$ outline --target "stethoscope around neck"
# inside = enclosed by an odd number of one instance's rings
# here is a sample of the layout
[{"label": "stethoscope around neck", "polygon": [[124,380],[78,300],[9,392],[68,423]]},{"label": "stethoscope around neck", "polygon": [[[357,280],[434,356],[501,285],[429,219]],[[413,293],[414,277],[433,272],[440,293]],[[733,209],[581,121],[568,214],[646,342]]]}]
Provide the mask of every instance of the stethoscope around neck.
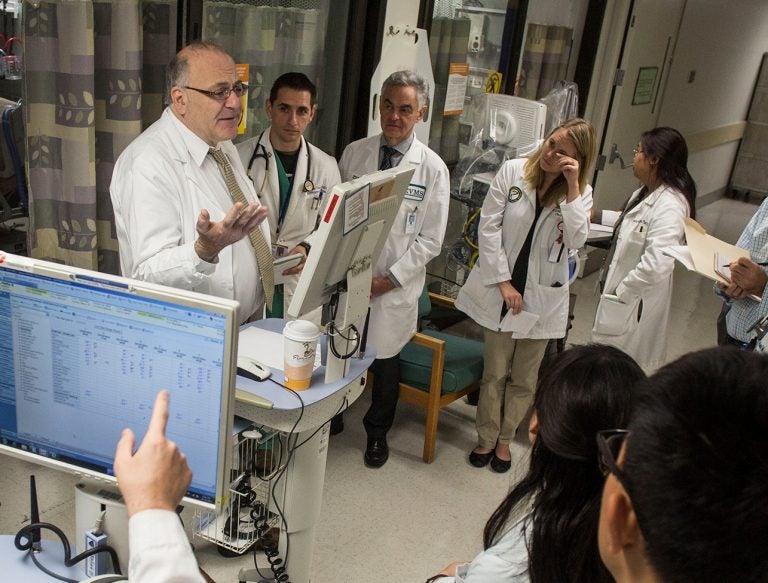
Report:
[{"label": "stethoscope around neck", "polygon": [[[262,142],[264,131],[262,131],[259,136],[255,147],[250,159],[247,169],[247,174],[252,180],[252,169],[253,165],[258,158],[264,158],[265,167],[264,177],[256,195],[260,198],[269,175],[269,163],[272,153],[268,152]],[[303,184],[303,191],[305,194],[315,191],[315,187],[313,182],[310,178],[311,168],[311,152],[307,145],[307,165],[304,183]]]}]

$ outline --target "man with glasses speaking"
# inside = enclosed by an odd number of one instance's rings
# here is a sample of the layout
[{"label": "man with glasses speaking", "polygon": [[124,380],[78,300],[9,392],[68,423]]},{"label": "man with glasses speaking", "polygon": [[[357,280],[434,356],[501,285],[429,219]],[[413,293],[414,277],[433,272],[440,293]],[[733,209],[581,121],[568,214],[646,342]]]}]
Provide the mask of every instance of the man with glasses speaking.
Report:
[{"label": "man with glasses speaking", "polygon": [[223,49],[210,42],[194,42],[181,50],[169,64],[167,80],[169,105],[160,118],[125,149],[116,162],[110,189],[120,250],[121,269],[124,276],[237,300],[240,304],[240,322],[261,317],[265,301],[271,303],[274,279],[269,229],[265,220],[268,211],[259,204],[233,143],[242,113],[241,97],[248,88],[238,78],[234,61]]}]

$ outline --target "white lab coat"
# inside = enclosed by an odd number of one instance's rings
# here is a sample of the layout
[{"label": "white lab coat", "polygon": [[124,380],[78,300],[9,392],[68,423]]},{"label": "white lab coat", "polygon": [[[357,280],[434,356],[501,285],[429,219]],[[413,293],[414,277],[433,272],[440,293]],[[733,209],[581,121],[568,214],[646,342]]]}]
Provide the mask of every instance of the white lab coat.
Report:
[{"label": "white lab coat", "polygon": [[588,184],[581,196],[568,204],[564,201],[554,208],[544,208],[535,229],[531,246],[525,290],[517,290],[523,294],[523,310],[540,316],[528,333],[512,331],[512,320],[500,321],[503,298],[498,288],[498,283],[510,280],[516,259],[523,245],[535,216],[536,190],[528,187],[523,178],[525,159],[505,161],[494,179],[483,203],[478,233],[479,257],[456,300],[456,306],[480,325],[495,331],[512,332],[513,338],[545,339],[565,337],[569,299],[569,277],[568,250],[578,248],[585,244],[589,229],[589,211],[592,206],[592,189]]},{"label": "white lab coat", "polygon": [[[368,332],[368,342],[376,348],[377,358],[389,358],[398,354],[416,331],[418,313],[417,306],[425,281],[427,263],[440,253],[447,221],[450,196],[448,168],[438,155],[415,137],[411,146],[399,165],[413,164],[415,168],[409,191],[400,208],[373,272],[373,276],[384,276],[391,272],[401,286],[371,300],[371,315]],[[378,170],[381,136],[377,135],[353,142],[346,147],[339,164],[343,181]],[[415,227],[411,230],[406,228],[408,214],[416,213]]]},{"label": "white lab coat", "polygon": [[129,545],[130,549],[129,578],[130,583],[205,583],[200,571],[188,538],[176,513],[168,510],[153,509],[138,512],[129,519]]},{"label": "white lab coat", "polygon": [[[271,127],[265,130],[261,136],[244,141],[236,146],[243,165],[252,183],[260,202],[267,207],[269,227],[273,244],[285,247],[286,252],[294,248],[296,244],[305,240],[315,229],[319,213],[324,209],[329,197],[318,198],[320,189],[326,194],[335,186],[341,182],[338,166],[335,159],[302,138],[290,200],[282,226],[278,225],[280,206],[278,172],[270,139]],[[284,284],[284,305],[286,310],[294,293],[300,274],[288,277]],[[265,180],[265,168],[267,164],[264,158],[255,158],[249,168],[252,155],[258,147],[259,152],[267,156],[269,172]],[[309,193],[304,190],[304,183],[308,176],[313,183],[315,190]],[[310,169],[309,176],[307,172],[308,163]],[[259,144],[264,148],[263,152]]]},{"label": "white lab coat", "polygon": [[[670,187],[661,185],[626,214],[620,226],[614,255],[608,270],[603,294],[598,305],[592,336],[592,341],[614,345],[628,353],[644,368],[651,369],[663,365],[666,355],[666,333],[671,300],[674,259],[661,253],[665,247],[682,244],[684,240],[684,219],[691,213],[684,195]],[[630,196],[630,201],[639,195],[641,188]],[[638,310],[642,301],[642,312],[638,320]]]},{"label": "white lab coat", "polygon": [[[233,204],[223,178],[205,143],[181,123],[167,108],[160,119],[133,141],[118,158],[113,174],[110,190],[120,251],[121,269],[124,276],[240,301],[238,316],[241,322],[258,311],[263,304],[263,291],[253,248],[248,237],[224,248],[219,254],[217,263],[206,263],[195,254],[194,245],[197,238],[196,223],[201,209],[208,209],[211,221],[220,221]],[[246,176],[234,145],[229,140],[218,144],[227,156],[246,199],[255,203],[256,196]],[[269,230],[265,220],[259,227],[269,244]]]}]

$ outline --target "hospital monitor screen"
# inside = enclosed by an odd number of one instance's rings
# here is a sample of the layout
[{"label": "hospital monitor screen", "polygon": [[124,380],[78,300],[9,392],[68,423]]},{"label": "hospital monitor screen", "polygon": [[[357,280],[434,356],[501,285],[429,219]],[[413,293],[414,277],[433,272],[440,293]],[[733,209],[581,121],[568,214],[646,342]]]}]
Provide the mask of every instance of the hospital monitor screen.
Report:
[{"label": "hospital monitor screen", "polygon": [[[358,264],[364,266],[369,265],[373,269],[392,226],[397,216],[415,168],[408,164],[402,164],[398,167],[365,175],[334,187],[320,220],[318,228],[311,236],[312,247],[288,309],[288,316],[297,318],[328,302],[340,283],[344,282],[350,269],[354,270]],[[366,310],[369,290],[367,288],[364,302]]]},{"label": "hospital monitor screen", "polygon": [[0,253],[0,368],[0,451],[90,478],[114,483],[113,464],[115,447],[124,427],[131,427],[139,444],[147,428],[156,394],[162,388],[170,391],[170,412],[166,433],[185,455],[194,475],[185,500],[207,508],[218,508],[228,488],[227,446],[232,424],[232,365],[236,351],[235,302]]}]

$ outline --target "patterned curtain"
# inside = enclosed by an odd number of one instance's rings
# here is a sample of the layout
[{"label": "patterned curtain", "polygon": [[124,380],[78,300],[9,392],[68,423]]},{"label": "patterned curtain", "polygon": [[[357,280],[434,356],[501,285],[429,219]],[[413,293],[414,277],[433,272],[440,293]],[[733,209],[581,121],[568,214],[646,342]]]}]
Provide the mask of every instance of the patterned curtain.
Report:
[{"label": "patterned curtain", "polygon": [[457,162],[459,158],[459,115],[447,116],[443,115],[447,90],[450,65],[454,63],[466,63],[471,21],[467,18],[434,18],[429,42],[435,85],[434,101],[431,107],[431,116],[429,146],[439,154],[445,162],[449,164]]},{"label": "patterned curtain", "polygon": [[[264,107],[274,80],[281,74],[291,71],[303,73],[317,85],[319,100],[326,94],[323,85],[323,60],[329,4],[329,0],[318,0],[290,1],[272,2],[253,0],[247,3],[236,3],[218,0],[204,0],[202,39],[215,41],[231,54],[237,63],[249,63],[249,96],[245,137],[257,136],[269,123]],[[318,121],[308,127],[305,137],[311,142],[317,142]],[[322,112],[322,101],[317,107]]]},{"label": "patterned curtain", "polygon": [[146,126],[159,117],[162,110],[165,66],[176,51],[177,0],[56,0],[24,3],[25,84],[23,96],[27,128],[27,158],[30,201],[30,252],[32,256],[90,269],[118,274],[119,258],[109,188],[114,163],[121,152]]},{"label": "patterned curtain", "polygon": [[547,95],[558,81],[565,80],[573,41],[573,29],[562,26],[550,26],[541,24],[529,23],[527,31],[521,69],[518,82],[517,95],[524,98],[535,100]]}]

